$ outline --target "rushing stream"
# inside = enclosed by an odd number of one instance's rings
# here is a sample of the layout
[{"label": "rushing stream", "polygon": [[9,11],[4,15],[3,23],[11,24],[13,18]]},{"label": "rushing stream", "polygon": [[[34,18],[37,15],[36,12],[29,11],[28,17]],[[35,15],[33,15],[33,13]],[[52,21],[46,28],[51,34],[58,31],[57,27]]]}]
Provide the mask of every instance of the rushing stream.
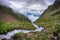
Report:
[{"label": "rushing stream", "polygon": [[[9,31],[6,35],[2,34],[4,35],[0,35],[0,40],[3,38],[5,38],[10,39],[11,37],[12,36],[16,33],[21,32],[26,33],[39,31],[40,32],[44,30],[44,28],[42,27],[40,27],[34,23],[33,22],[37,20],[42,13],[49,7],[47,6],[54,4],[54,1],[56,0],[32,0],[34,1],[30,0],[7,0],[3,1],[5,0],[0,0],[0,4],[3,5],[7,6],[11,8],[16,12],[16,11],[20,13],[23,13],[23,15],[27,16],[32,22],[32,25],[37,29],[33,30],[28,30],[16,29],[10,32]],[[32,13],[32,15],[26,15],[25,13]],[[36,15],[37,14],[39,15]]]},{"label": "rushing stream", "polygon": [[40,32],[45,28],[40,27],[34,23],[31,24],[37,29],[33,30],[28,30],[16,29],[10,32],[9,32],[5,35],[0,35],[0,40],[3,38],[5,38],[10,39],[11,37],[12,36],[16,33],[21,32],[26,33],[39,31]]}]

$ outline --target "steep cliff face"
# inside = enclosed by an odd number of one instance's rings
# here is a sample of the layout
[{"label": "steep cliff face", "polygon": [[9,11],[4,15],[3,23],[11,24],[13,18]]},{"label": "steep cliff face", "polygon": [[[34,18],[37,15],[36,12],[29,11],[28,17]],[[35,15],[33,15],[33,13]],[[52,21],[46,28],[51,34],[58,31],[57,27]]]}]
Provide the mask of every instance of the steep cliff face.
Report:
[{"label": "steep cliff face", "polygon": [[45,10],[45,11],[41,16],[35,23],[39,25],[40,26],[42,26],[46,28],[49,28],[49,30],[53,30],[51,32],[58,30],[59,30],[60,26],[60,0],[56,0],[54,4],[48,7],[49,8]]},{"label": "steep cliff face", "polygon": [[15,13],[17,12],[14,13],[12,9],[4,6],[0,5],[0,33],[5,33],[11,30],[16,29],[20,29],[18,28],[23,29],[30,29],[28,30],[33,29],[31,30],[35,29],[30,20],[26,17],[20,13]]}]

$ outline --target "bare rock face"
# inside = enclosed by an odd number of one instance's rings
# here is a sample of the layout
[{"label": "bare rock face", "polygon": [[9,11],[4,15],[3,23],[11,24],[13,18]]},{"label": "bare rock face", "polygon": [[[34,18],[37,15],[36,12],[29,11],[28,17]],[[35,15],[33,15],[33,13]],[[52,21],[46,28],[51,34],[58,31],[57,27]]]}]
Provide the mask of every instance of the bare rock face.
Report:
[{"label": "bare rock face", "polygon": [[54,4],[55,7],[60,6],[60,0],[56,0]]}]

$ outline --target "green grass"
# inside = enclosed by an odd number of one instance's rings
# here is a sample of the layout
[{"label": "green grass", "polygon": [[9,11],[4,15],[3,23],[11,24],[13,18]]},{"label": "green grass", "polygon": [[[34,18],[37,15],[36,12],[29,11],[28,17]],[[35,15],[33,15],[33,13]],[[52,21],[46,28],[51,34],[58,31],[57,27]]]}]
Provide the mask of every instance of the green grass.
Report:
[{"label": "green grass", "polygon": [[51,32],[56,31],[57,28],[60,27],[60,21],[59,16],[53,16],[51,17],[45,18],[41,18],[35,23],[39,25],[39,26],[43,26],[42,27],[51,29]]},{"label": "green grass", "polygon": [[31,30],[35,29],[33,25],[30,24],[32,23],[26,22],[20,22],[16,23],[6,22],[0,22],[0,33],[2,34],[3,33],[7,33],[7,32],[12,30],[15,29],[26,29]]}]

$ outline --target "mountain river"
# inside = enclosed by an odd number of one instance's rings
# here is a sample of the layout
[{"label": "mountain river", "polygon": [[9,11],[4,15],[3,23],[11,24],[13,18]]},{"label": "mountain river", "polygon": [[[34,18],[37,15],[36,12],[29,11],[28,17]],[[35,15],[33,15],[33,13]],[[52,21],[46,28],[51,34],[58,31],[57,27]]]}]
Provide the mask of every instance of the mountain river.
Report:
[{"label": "mountain river", "polygon": [[37,29],[33,30],[28,30],[16,29],[12,31],[8,32],[7,33],[6,35],[2,34],[4,35],[0,35],[0,40],[3,38],[11,39],[11,35],[12,36],[16,33],[22,32],[25,33],[34,32],[38,31],[40,32],[45,29],[43,27],[39,27],[39,26],[32,22],[32,25]]}]

